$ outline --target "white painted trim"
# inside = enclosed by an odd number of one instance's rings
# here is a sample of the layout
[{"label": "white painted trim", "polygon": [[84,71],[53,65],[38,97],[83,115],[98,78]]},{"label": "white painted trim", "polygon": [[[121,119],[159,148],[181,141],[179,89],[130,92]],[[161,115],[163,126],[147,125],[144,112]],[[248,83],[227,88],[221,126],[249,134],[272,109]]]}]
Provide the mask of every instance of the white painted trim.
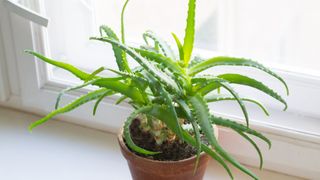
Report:
[{"label": "white painted trim", "polygon": [[[0,101],[6,101],[8,98],[10,94],[9,86],[8,84],[7,73],[5,67],[6,67],[4,54],[3,47],[1,42],[3,42],[1,36],[0,37]],[[1,30],[0,33],[1,35]]]},{"label": "white painted trim", "polygon": [[7,8],[12,12],[16,13],[16,14],[29,20],[37,24],[42,26],[47,27],[49,19],[47,18],[42,15],[27,8],[23,6],[18,3],[11,0],[4,0],[4,3]]},{"label": "white painted trim", "polygon": [[[278,134],[270,133],[260,130],[265,135],[271,140],[273,145],[270,151],[263,142],[257,141],[264,156],[264,169],[271,170],[309,179],[316,179],[320,177],[320,169],[319,171],[320,163],[319,161],[320,159],[319,155],[320,151],[320,144],[311,143],[292,138]],[[259,163],[257,154],[251,145],[238,135],[233,132],[225,129],[221,129],[219,133],[220,137],[221,137],[220,142],[225,149],[239,160],[240,162],[251,166],[258,167]],[[269,132],[272,129],[268,129]]]},{"label": "white painted trim", "polygon": [[[2,28],[3,24],[0,24],[0,96],[0,101],[6,101],[9,97],[10,93],[10,89],[7,74],[7,69],[5,53],[5,49],[4,49]],[[2,20],[5,12],[4,12],[2,7],[0,3],[0,23],[1,23]]]}]

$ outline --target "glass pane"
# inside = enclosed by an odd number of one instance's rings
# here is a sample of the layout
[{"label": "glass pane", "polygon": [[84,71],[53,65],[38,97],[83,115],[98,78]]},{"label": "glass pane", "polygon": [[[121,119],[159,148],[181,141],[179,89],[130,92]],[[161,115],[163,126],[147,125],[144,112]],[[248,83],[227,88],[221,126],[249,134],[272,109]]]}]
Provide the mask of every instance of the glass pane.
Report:
[{"label": "glass pane", "polygon": [[[196,48],[212,51],[218,51],[224,54],[246,57],[280,68],[310,74],[320,75],[318,70],[320,66],[319,56],[320,28],[320,1],[316,0],[200,0],[197,5],[197,23]],[[89,41],[88,37],[98,35],[98,27],[102,24],[110,26],[120,37],[120,14],[124,0],[54,0],[44,0],[47,14],[50,19],[48,33],[51,55],[57,59],[62,59],[78,66],[89,69],[95,69],[101,66],[117,67],[110,46],[94,41]],[[142,33],[148,30],[152,30],[170,43],[174,44],[171,32],[178,34],[179,38],[183,41],[185,22],[185,18],[187,11],[187,0],[174,1],[170,0],[130,0],[126,14],[126,27],[127,41],[131,43],[142,43]]]},{"label": "glass pane", "polygon": [[320,10],[320,0],[253,0],[232,0],[232,6],[227,7],[232,20],[227,23],[231,23],[233,28],[230,32],[233,38],[228,46],[224,50],[241,56],[248,57],[279,66],[307,73],[315,73],[319,75],[320,61],[320,56],[318,52],[320,52],[320,48],[319,44],[320,40]]},{"label": "glass pane", "polygon": [[[120,36],[120,17],[122,6],[125,0],[57,0],[45,0],[46,13],[50,19],[48,30],[49,41],[51,56],[57,59],[63,60],[84,68],[91,69],[95,69],[102,66],[117,67],[113,56],[111,47],[102,43],[88,40],[90,36],[98,36],[98,27],[103,24],[108,25]],[[126,38],[128,42],[135,43],[143,43],[142,33],[148,30],[152,30],[160,36],[164,38],[170,43],[175,44],[170,32],[175,32],[183,40],[188,1],[184,0],[175,1],[169,0],[133,0],[129,2],[126,13]],[[205,47],[215,51],[215,11],[215,0],[202,0],[197,7],[198,9],[197,26],[198,32],[196,45],[200,48]]]}]

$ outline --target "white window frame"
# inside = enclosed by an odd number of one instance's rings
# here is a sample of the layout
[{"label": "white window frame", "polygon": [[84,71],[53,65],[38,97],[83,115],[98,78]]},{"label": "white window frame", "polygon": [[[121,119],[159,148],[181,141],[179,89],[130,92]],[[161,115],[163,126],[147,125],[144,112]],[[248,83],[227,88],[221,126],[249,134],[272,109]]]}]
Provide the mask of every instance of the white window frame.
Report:
[{"label": "white window frame", "polygon": [[[5,68],[6,66],[4,59],[4,53],[3,51],[4,47],[2,42],[3,42],[1,35],[0,37],[0,101],[6,101],[9,96],[9,89],[7,87],[9,86],[7,76],[7,72]],[[1,30],[0,32],[1,34]]]},{"label": "white window frame", "polygon": [[[44,114],[53,110],[55,100],[59,91],[67,87],[65,84],[57,82],[48,78],[47,67],[43,62],[38,60],[34,57],[27,55],[22,52],[28,48],[47,55],[51,55],[47,50],[46,33],[43,28],[27,20],[5,10],[1,1],[0,3],[1,26],[0,33],[0,99],[0,105],[11,107],[35,113]],[[307,130],[313,127],[320,127],[320,112],[317,108],[319,97],[316,92],[320,92],[320,78],[301,73],[295,73],[290,71],[286,71],[276,68],[272,68],[277,72],[289,83],[291,91],[295,92],[289,102],[289,113],[284,114],[277,110],[273,110],[273,115],[271,118],[277,119],[288,118],[292,119],[292,123],[296,124],[295,128],[276,125],[271,123],[252,120],[252,127],[261,131],[271,138],[276,144],[276,148],[268,152],[264,146],[263,150],[266,154],[265,167],[272,170],[281,171],[290,174],[308,178],[320,177],[320,170],[316,168],[320,166],[320,157],[315,157],[319,153],[320,145],[320,131],[310,132]],[[92,117],[92,104],[85,105],[79,109],[59,117],[60,119],[85,126],[100,129],[111,132],[117,132],[123,121],[129,115],[131,108],[125,104],[118,106],[114,106],[112,97],[104,101],[96,117]],[[256,166],[257,158],[251,147],[244,143],[233,132],[223,129],[221,131],[222,143],[231,153],[237,156],[241,162],[251,165]],[[232,18],[227,8],[222,8],[224,14],[220,17],[224,19],[224,26],[220,30],[219,38],[223,38],[223,42],[228,42],[223,46],[228,46],[232,41],[231,33],[223,30],[232,29]],[[86,92],[86,90],[81,90],[67,94],[64,99],[66,101],[72,101],[77,96]],[[297,156],[301,151],[308,152],[304,157],[297,160],[292,160],[292,156]],[[303,98],[306,94],[310,97],[315,97],[309,99]],[[270,102],[269,106],[273,109],[274,104]],[[241,118],[234,116],[233,117],[241,121]],[[225,19],[230,20],[229,23],[225,23]],[[235,140],[241,144],[235,145]],[[305,116],[312,116],[316,118],[309,118]],[[303,103],[303,109],[299,106]],[[259,110],[251,112],[254,114]],[[227,0],[230,4],[232,0]],[[274,86],[279,86],[275,82]],[[226,117],[231,115],[224,114]]]},{"label": "white window frame", "polygon": [[[53,104],[59,91],[67,87],[67,85],[58,83],[53,81],[48,78],[46,64],[23,52],[26,49],[31,49],[44,54],[49,54],[46,50],[46,33],[43,28],[13,13],[6,11],[1,11],[3,15],[2,24],[2,37],[11,37],[3,41],[8,46],[4,48],[7,61],[6,62],[12,66],[10,77],[11,84],[16,81],[19,87],[14,87],[13,90],[17,96],[13,96],[4,104],[13,107],[33,112],[44,114],[53,110]],[[78,110],[71,112],[67,115],[60,116],[67,121],[95,128],[103,129],[115,132],[116,127],[120,127],[124,119],[129,115],[130,109],[127,105],[117,106],[111,103],[109,98],[102,104],[99,111],[95,117],[92,116],[92,112],[89,104]],[[66,95],[64,99],[67,101],[72,101],[76,97],[73,95],[79,95],[85,93],[84,90],[80,90],[80,91]],[[9,27],[5,25],[11,25]]]}]

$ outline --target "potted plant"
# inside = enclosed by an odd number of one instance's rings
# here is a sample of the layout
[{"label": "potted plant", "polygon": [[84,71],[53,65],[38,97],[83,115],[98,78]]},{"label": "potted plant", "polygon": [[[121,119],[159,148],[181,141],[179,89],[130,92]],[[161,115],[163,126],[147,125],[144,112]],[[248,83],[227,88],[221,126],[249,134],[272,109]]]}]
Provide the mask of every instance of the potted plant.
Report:
[{"label": "potted plant", "polygon": [[[96,100],[93,113],[95,113],[100,102],[106,97],[117,94],[121,94],[117,104],[127,99],[134,109],[131,115],[126,119],[118,138],[121,149],[129,165],[133,179],[191,179],[202,179],[209,157],[214,159],[223,166],[231,179],[233,177],[227,163],[234,166],[255,179],[259,178],[238,162],[223,149],[217,140],[217,130],[215,126],[220,126],[230,128],[250,142],[257,151],[260,159],[260,169],[263,163],[262,156],[258,146],[248,135],[252,135],[261,139],[271,146],[271,142],[265,136],[249,127],[249,119],[244,101],[248,101],[257,105],[268,115],[267,110],[258,101],[240,97],[230,84],[244,85],[261,91],[284,104],[286,110],[287,104],[283,98],[264,84],[252,78],[239,74],[226,73],[217,75],[200,75],[200,73],[212,67],[219,66],[244,66],[258,69],[272,76],[283,83],[288,95],[288,88],[284,80],[278,75],[261,64],[248,59],[231,57],[215,57],[208,59],[193,58],[192,53],[194,41],[196,4],[196,0],[189,0],[187,20],[183,45],[177,36],[173,34],[179,53],[178,57],[167,43],[150,31],[142,34],[146,44],[139,47],[126,46],[125,40],[123,16],[128,0],[123,7],[121,18],[121,39],[107,26],[100,26],[101,36],[89,38],[107,43],[112,46],[119,70],[115,70],[102,67],[91,73],[87,73],[69,64],[53,60],[35,52],[27,50],[26,52],[37,57],[45,62],[68,71],[83,81],[81,85],[63,90],[58,96],[55,109],[45,117],[31,124],[30,130],[59,114],[65,113],[75,109],[85,103]],[[208,103],[225,100],[233,100],[238,103],[244,115],[246,125],[238,123],[233,120],[219,117],[209,111]],[[60,99],[64,93],[84,87],[90,85],[96,86],[99,88],[80,97],[64,107],[59,107]],[[131,69],[128,64],[127,59],[128,55],[141,66]],[[109,77],[99,75],[104,69],[113,72],[115,76]],[[230,95],[220,95],[220,88],[225,89]]]}]

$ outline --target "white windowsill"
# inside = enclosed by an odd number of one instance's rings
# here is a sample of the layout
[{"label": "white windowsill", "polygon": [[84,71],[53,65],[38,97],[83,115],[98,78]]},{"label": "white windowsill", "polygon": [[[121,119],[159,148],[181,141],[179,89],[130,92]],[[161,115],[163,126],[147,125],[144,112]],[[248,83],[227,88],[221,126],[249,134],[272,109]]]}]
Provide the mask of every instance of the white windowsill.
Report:
[{"label": "white windowsill", "polygon": [[[32,134],[27,131],[28,124],[40,117],[25,113],[4,108],[0,108],[0,140],[1,144],[0,153],[0,175],[7,180],[29,179],[36,180],[44,179],[48,180],[81,179],[85,180],[90,179],[94,180],[103,179],[117,179],[122,180],[131,179],[130,174],[125,159],[121,156],[115,136],[104,132],[59,121],[52,121],[34,130]],[[206,172],[205,180],[214,179],[228,179],[228,177],[223,169],[218,166],[212,161]],[[269,171],[260,171],[254,168],[250,168],[262,179],[298,180],[299,178]],[[248,179],[248,176],[244,175],[235,169],[234,171],[236,179]]]}]

